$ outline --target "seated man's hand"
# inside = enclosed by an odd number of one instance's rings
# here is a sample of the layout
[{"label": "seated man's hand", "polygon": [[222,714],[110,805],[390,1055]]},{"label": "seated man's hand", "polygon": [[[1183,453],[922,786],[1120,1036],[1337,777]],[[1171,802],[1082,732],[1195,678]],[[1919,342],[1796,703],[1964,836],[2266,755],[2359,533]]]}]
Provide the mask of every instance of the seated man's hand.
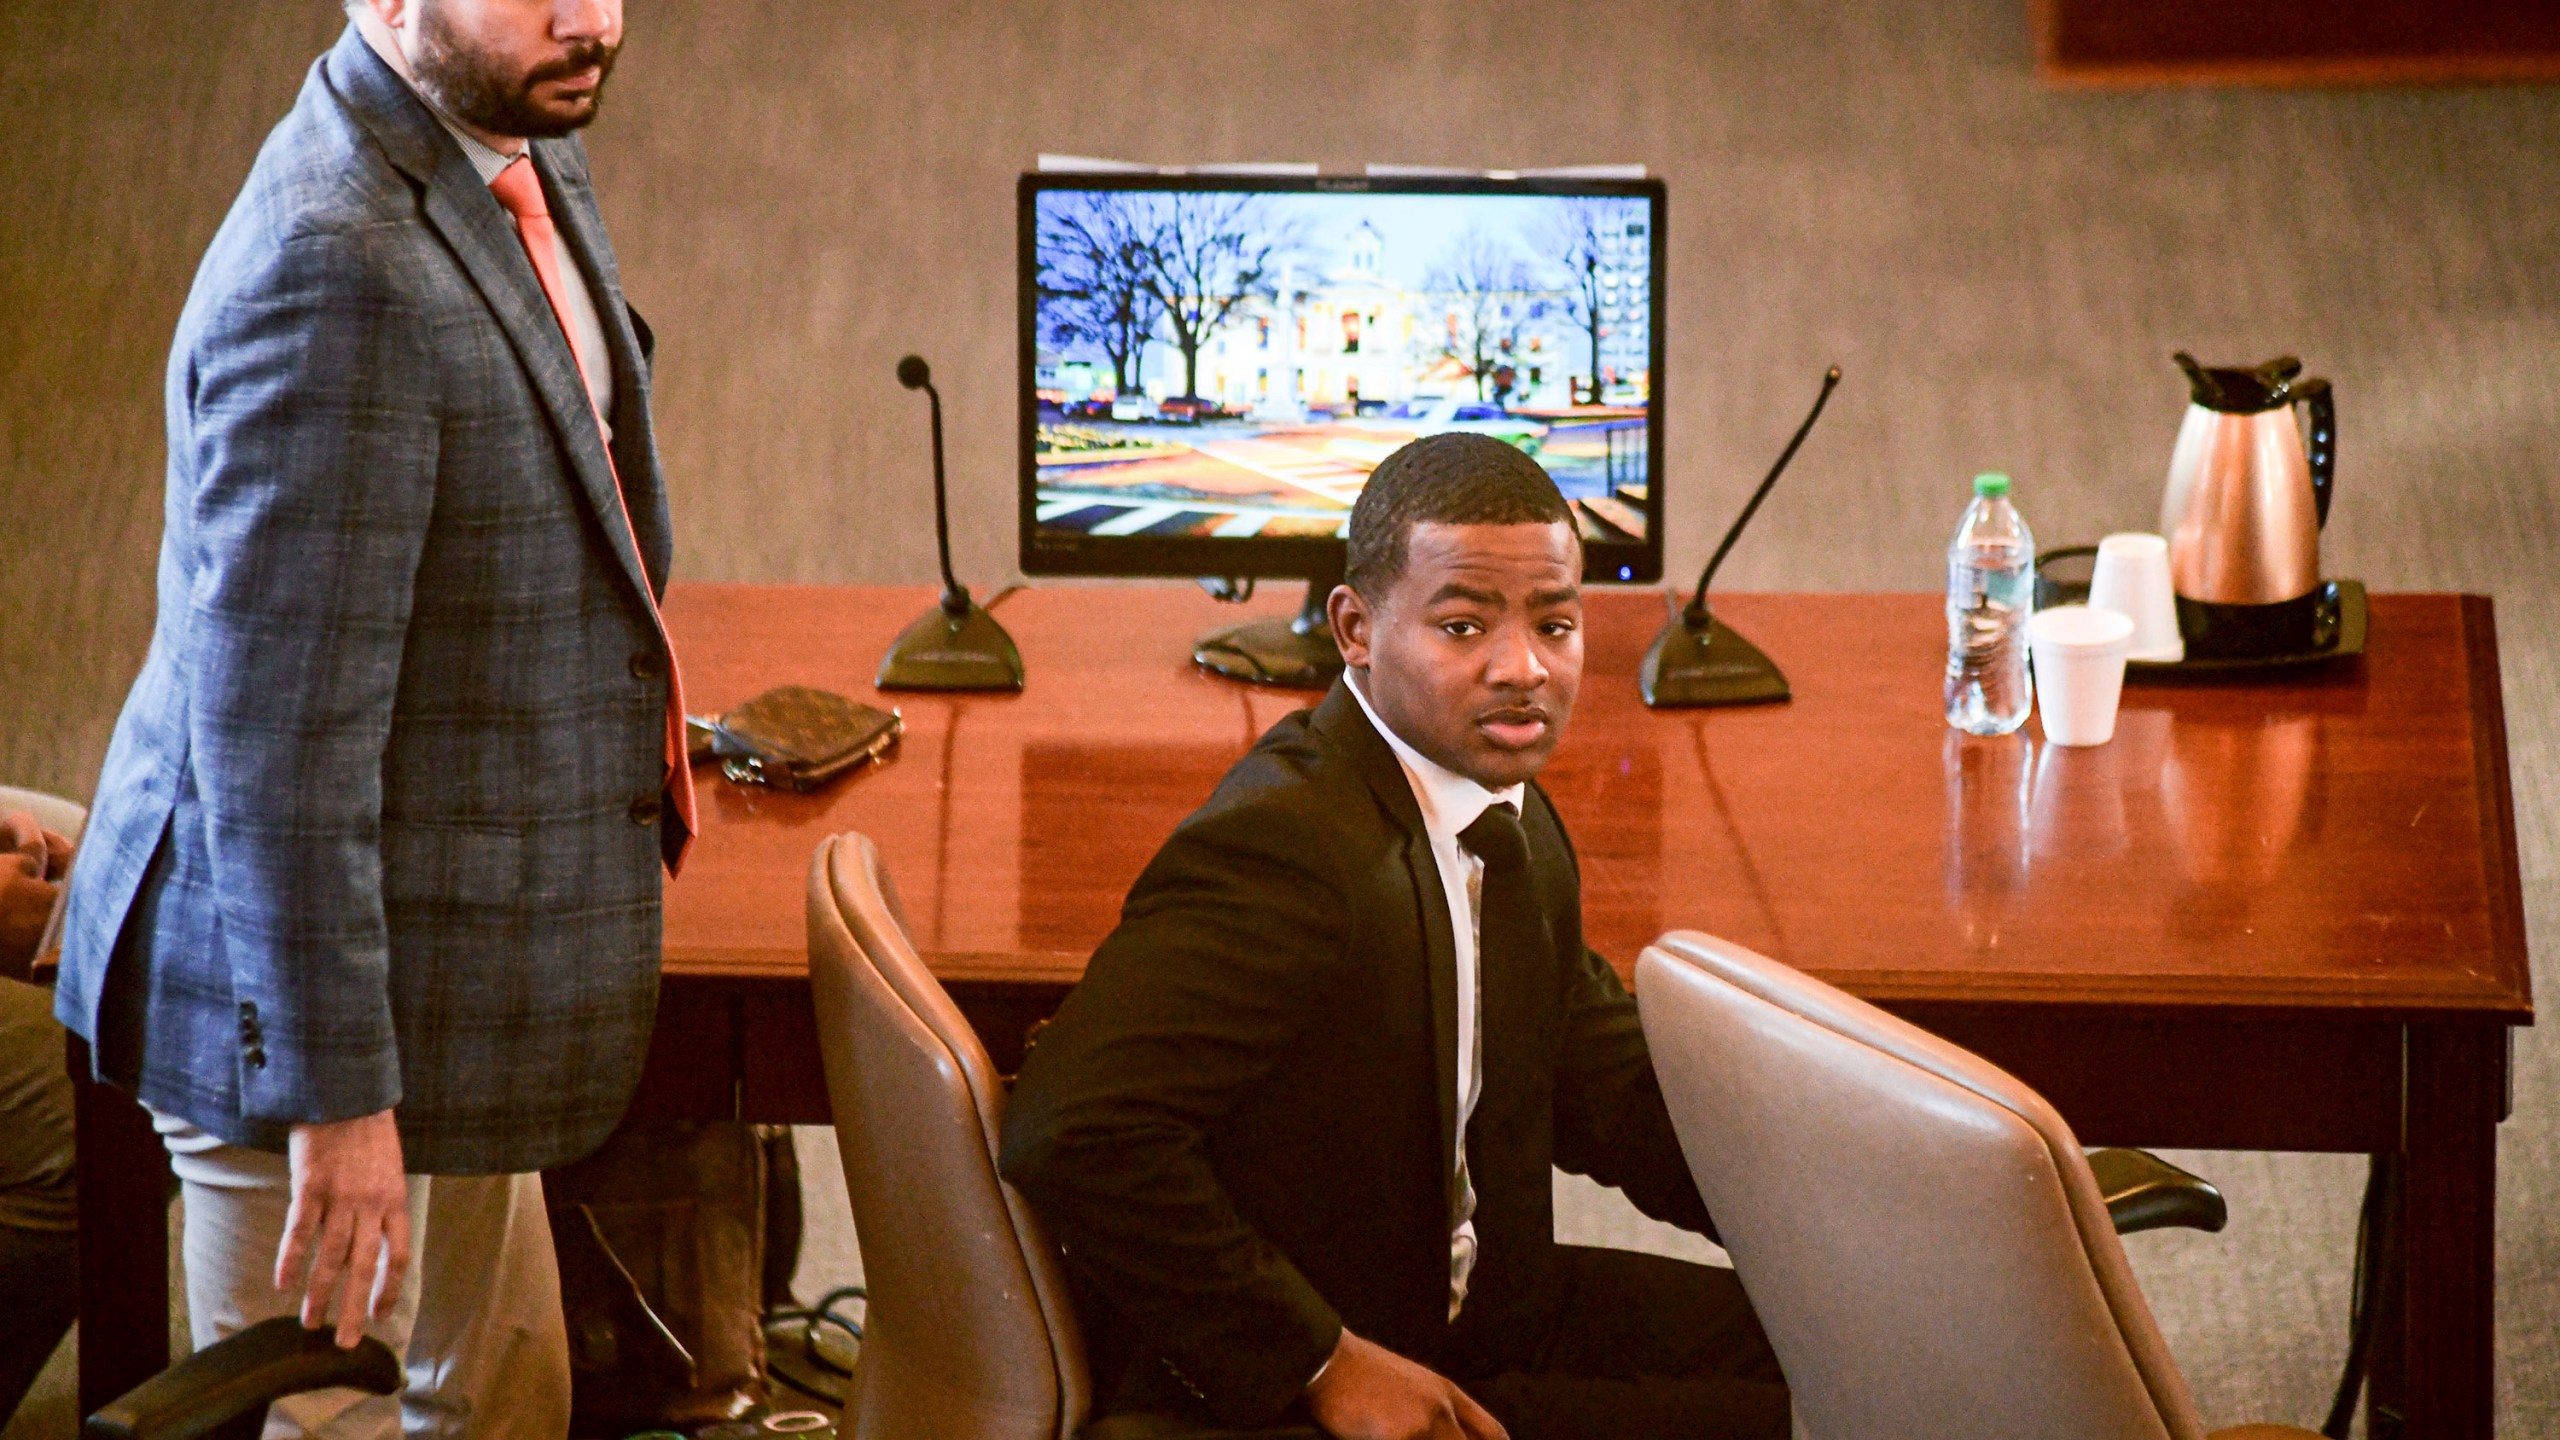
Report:
[{"label": "seated man's hand", "polygon": [[1495,1419],[1452,1382],[1424,1366],[1344,1330],[1330,1362],[1305,1391],[1309,1409],[1321,1429],[1340,1440],[1507,1440],[1507,1432]]},{"label": "seated man's hand", "polygon": [[59,895],[59,882],[68,869],[73,845],[62,836],[43,829],[31,815],[19,811],[0,816],[0,976],[25,979]]}]

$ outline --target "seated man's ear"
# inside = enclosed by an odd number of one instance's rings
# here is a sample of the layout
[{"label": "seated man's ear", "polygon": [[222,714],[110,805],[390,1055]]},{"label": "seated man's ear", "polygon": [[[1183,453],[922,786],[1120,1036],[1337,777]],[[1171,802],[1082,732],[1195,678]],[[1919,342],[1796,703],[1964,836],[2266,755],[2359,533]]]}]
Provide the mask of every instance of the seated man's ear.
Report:
[{"label": "seated man's ear", "polygon": [[1335,641],[1346,665],[1365,669],[1370,663],[1369,649],[1373,635],[1374,616],[1365,598],[1346,583],[1335,587],[1327,598],[1327,614]]}]

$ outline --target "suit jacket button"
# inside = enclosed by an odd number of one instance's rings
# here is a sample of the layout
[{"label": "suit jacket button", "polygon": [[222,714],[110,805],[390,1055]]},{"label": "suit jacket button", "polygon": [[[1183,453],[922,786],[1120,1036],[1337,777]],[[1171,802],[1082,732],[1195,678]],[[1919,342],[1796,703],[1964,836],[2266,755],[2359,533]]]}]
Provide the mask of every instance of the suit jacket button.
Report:
[{"label": "suit jacket button", "polygon": [[244,1058],[248,1067],[253,1070],[262,1070],[267,1062],[267,1057],[262,1047],[253,1045],[246,1052]]},{"label": "suit jacket button", "polygon": [[629,817],[634,824],[644,827],[655,823],[660,817],[662,806],[659,794],[652,793],[635,799],[629,807]]},{"label": "suit jacket button", "polygon": [[629,663],[629,671],[635,678],[650,681],[662,678],[665,672],[665,664],[662,656],[656,652],[644,650],[633,654]]}]

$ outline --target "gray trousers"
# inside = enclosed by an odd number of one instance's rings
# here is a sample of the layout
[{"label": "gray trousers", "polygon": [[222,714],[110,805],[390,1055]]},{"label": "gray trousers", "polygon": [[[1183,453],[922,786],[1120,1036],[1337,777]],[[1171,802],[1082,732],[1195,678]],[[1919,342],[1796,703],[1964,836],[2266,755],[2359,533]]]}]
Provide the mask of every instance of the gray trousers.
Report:
[{"label": "gray trousers", "polygon": [[[272,1408],[265,1440],[312,1436],[335,1440],[373,1440],[386,1436],[563,1440],[570,1414],[570,1366],[557,1271],[539,1174],[409,1177],[412,1264],[396,1308],[367,1329],[403,1358],[408,1383],[397,1400],[338,1389],[289,1399]],[[176,1118],[154,1114],[186,1204],[183,1250],[192,1338],[199,1349],[246,1326],[297,1310],[298,1297],[275,1291],[271,1280],[290,1198],[288,1164],[283,1156],[224,1144]]]}]

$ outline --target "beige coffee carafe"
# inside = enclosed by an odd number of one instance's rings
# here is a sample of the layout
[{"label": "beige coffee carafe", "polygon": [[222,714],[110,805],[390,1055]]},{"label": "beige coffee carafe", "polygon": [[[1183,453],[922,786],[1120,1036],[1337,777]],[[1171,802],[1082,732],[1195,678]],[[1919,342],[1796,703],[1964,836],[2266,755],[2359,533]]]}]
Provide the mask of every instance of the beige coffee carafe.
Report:
[{"label": "beige coffee carafe", "polygon": [[[2319,535],[2330,507],[2335,463],[2335,405],[2326,379],[2301,377],[2301,361],[2287,356],[2253,368],[2209,368],[2180,351],[2173,357],[2190,379],[2192,397],[2173,451],[2163,500],[2161,532],[2166,537],[2180,626],[2190,658],[2275,656],[2311,646],[2325,595],[2319,560]],[[2308,406],[2307,427],[2296,420],[2297,404]]]}]

